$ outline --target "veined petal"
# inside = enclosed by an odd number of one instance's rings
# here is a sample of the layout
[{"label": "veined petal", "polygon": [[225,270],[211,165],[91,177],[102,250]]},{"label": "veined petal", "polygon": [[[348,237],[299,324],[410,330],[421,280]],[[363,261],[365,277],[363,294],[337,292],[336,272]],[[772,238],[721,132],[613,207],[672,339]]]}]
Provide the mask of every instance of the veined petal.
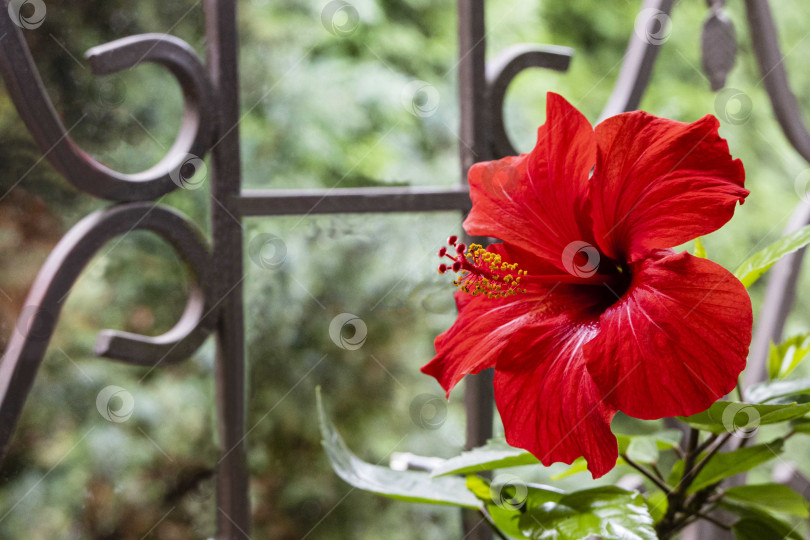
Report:
[{"label": "veined petal", "polygon": [[691,124],[656,117],[640,111],[615,115],[595,127],[598,146],[597,162],[591,183],[590,196],[596,241],[604,253],[611,257],[635,261],[652,249],[673,247],[716,230],[731,219],[737,202],[742,203],[749,192],[744,187],[744,170],[741,162],[730,157],[727,143],[718,133],[719,123],[715,117],[708,115]]},{"label": "veined petal", "polygon": [[474,296],[458,291],[455,296],[459,314],[455,322],[449,329],[438,336],[435,341],[436,355],[421,371],[436,378],[448,396],[453,387],[466,375],[477,373],[484,369],[494,366],[515,331],[527,323],[531,313],[536,307],[536,302],[528,301],[523,297],[510,297],[494,299],[483,296]]},{"label": "veined petal", "polygon": [[702,411],[734,388],[738,376],[745,366],[752,330],[752,309],[750,299],[742,284],[727,271],[714,262],[687,254],[661,250],[632,266],[633,280],[627,292],[600,317],[598,334],[584,346],[588,370],[609,404],[633,417],[645,419],[694,414]]},{"label": "veined petal", "polygon": [[554,265],[560,271],[566,271],[561,261],[565,247],[576,241],[593,242],[588,201],[588,179],[596,158],[596,145],[593,130],[587,119],[560,95],[549,93],[547,99],[547,121],[539,130],[536,146],[530,153],[495,161],[478,163],[469,170],[469,181],[473,207],[463,226],[470,235],[497,238],[528,252]]},{"label": "veined petal", "polygon": [[596,333],[593,328],[552,323],[545,328],[547,336],[530,350],[535,364],[523,364],[524,370],[506,370],[496,367],[494,384],[496,404],[504,424],[507,443],[528,450],[547,466],[555,462],[571,463],[583,455],[594,478],[601,477],[614,467],[618,454],[617,442],[609,427],[615,410],[604,402],[600,392],[587,371],[581,347]]}]

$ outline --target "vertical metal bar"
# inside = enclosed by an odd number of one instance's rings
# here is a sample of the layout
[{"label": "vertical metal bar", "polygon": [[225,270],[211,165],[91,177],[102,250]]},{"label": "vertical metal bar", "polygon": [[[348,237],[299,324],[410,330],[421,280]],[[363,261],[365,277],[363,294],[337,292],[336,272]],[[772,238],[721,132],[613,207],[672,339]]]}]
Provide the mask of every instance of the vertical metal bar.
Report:
[{"label": "vertical metal bar", "polygon": [[241,186],[239,135],[239,104],[238,49],[235,0],[205,0],[208,67],[215,89],[217,116],[217,138],[211,154],[211,219],[214,271],[217,288],[216,299],[222,303],[217,330],[216,374],[218,431],[221,456],[218,468],[217,502],[218,540],[249,539],[250,527],[250,510],[245,445],[245,383],[243,294],[241,285],[243,278],[243,231],[236,205]]},{"label": "vertical metal bar", "polygon": [[[462,183],[466,183],[467,171],[476,162],[491,159],[487,148],[486,103],[485,16],[483,0],[458,0],[459,59],[458,70],[460,109],[460,155]],[[468,448],[483,445],[492,435],[492,424],[494,408],[492,380],[492,370],[487,370],[477,375],[467,377],[465,382],[466,442]],[[466,511],[461,514],[465,540],[492,540],[492,534],[487,525],[481,522],[481,518],[476,512]]]}]

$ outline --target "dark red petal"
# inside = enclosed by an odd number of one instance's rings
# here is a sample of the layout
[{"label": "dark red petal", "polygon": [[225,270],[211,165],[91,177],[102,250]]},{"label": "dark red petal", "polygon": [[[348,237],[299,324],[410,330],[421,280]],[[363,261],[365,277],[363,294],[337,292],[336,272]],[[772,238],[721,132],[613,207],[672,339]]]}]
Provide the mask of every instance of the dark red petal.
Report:
[{"label": "dark red petal", "polygon": [[584,347],[588,370],[609,403],[617,409],[637,418],[647,419],[694,414],[702,411],[734,388],[739,374],[745,367],[752,329],[752,309],[750,299],[743,285],[726,270],[709,260],[663,250],[632,266],[633,278],[631,286],[619,301],[604,312],[600,319],[598,334]]},{"label": "dark red petal", "polygon": [[726,141],[718,135],[719,122],[710,114],[692,124],[654,117],[642,111],[617,115],[602,122],[595,129],[598,146],[597,163],[592,180],[590,196],[596,241],[605,253],[614,258],[637,260],[651,249],[673,247],[716,230],[732,217],[736,203],[743,202],[748,193],[744,186],[744,170],[741,162],[731,158]]},{"label": "dark red petal", "polygon": [[601,395],[586,369],[582,351],[583,345],[595,331],[563,325],[546,327],[548,336],[530,350],[535,363],[530,370],[503,370],[496,366],[495,375],[495,400],[504,425],[507,442],[511,445],[528,450],[545,465],[557,462],[571,463],[583,455],[594,478],[601,477],[614,467],[618,454],[617,441],[610,429],[610,422],[616,411],[601,400]]},{"label": "dark red petal", "polygon": [[593,243],[587,195],[589,174],[595,162],[596,145],[592,127],[584,116],[559,95],[549,93],[547,99],[547,121],[538,131],[537,144],[531,153],[496,161],[479,163],[470,168],[469,179],[473,208],[463,226],[471,235],[497,238],[546,260],[561,270],[566,271],[561,261],[565,247],[576,240]]}]

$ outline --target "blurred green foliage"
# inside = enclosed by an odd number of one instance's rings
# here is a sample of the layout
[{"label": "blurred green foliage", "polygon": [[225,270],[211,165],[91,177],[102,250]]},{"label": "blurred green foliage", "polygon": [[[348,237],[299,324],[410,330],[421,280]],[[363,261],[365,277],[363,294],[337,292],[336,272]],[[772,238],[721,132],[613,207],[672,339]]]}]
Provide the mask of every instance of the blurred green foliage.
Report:
[{"label": "blurred green foliage", "polygon": [[[452,457],[464,444],[460,391],[451,400],[447,420],[435,430],[410,409],[421,393],[442,394],[436,383],[417,371],[432,355],[432,338],[453,321],[451,286],[434,273],[434,252],[446,236],[460,231],[460,216],[445,213],[427,215],[304,217],[247,220],[246,242],[268,233],[284,239],[285,264],[267,271],[247,258],[245,286],[249,372],[248,444],[255,538],[441,539],[459,536],[459,517],[454,510],[399,504],[352,490],[332,473],[319,442],[313,390],[318,383],[349,446],[368,462],[386,463],[395,450]],[[211,342],[184,364],[150,372],[94,359],[91,347],[99,328],[116,328],[153,335],[169,329],[182,311],[186,290],[185,268],[166,244],[147,233],[132,233],[100,250],[71,293],[0,475],[0,538],[203,538],[213,535],[217,511],[211,478],[217,459]],[[450,185],[458,182],[455,3],[445,0],[350,0],[359,20],[323,19],[325,0],[240,1],[243,185],[266,188],[383,185]],[[156,162],[170,146],[182,113],[182,97],[171,76],[150,65],[110,77],[94,78],[80,56],[91,46],[139,32],[171,32],[204,54],[203,15],[198,1],[77,0],[68,4],[49,3],[46,22],[25,35],[56,106],[75,139],[99,159],[122,171],[139,171]],[[772,115],[752,54],[741,4],[732,2],[728,9],[737,27],[740,54],[727,86],[740,90],[752,103],[740,111],[711,92],[700,70],[699,29],[706,10],[702,2],[679,2],[642,109],[686,122],[716,113],[733,154],[745,162],[751,195],[729,226],[704,240],[709,256],[730,269],[780,234],[791,210],[800,202],[794,180],[808,167],[788,145]],[[594,121],[611,92],[640,2],[488,1],[488,54],[522,41],[566,45],[577,49],[570,71],[562,75],[533,69],[520,75],[508,92],[506,124],[519,150],[530,150],[537,126],[543,122],[545,91],[559,91]],[[5,93],[0,94],[0,277],[3,341],[8,340],[34,274],[65,229],[103,203],[76,192],[43,161]],[[810,73],[802,67],[809,50],[801,1],[781,0],[776,15],[787,67],[802,107],[810,111]],[[369,338],[359,350],[342,350],[329,338],[329,322],[340,313],[354,313],[366,322]],[[96,395],[109,384],[125,388],[136,401],[132,417],[124,423],[108,423],[96,409]],[[208,186],[174,193],[162,199],[208,229]],[[800,296],[789,322],[791,333],[806,331],[810,302]],[[424,81],[436,89],[425,104],[413,100],[412,80]],[[785,455],[797,458],[810,450],[792,439]],[[567,486],[591,486],[584,474],[560,481]],[[759,307],[764,282],[751,291]],[[539,472],[543,481],[561,468]]]}]

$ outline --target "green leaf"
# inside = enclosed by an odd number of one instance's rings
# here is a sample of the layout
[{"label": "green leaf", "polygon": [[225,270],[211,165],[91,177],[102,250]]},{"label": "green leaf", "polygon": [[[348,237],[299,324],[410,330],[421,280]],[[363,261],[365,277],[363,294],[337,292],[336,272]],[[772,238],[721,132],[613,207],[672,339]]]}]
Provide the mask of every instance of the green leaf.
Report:
[{"label": "green leaf", "polygon": [[743,518],[733,525],[732,530],[738,540],[784,540],[789,538],[793,540],[803,540],[802,535],[790,524],[757,507],[725,499],[720,502],[720,507]]},{"label": "green leaf", "polygon": [[810,411],[810,403],[802,404],[793,403],[787,404],[765,404],[724,401],[718,401],[705,411],[689,417],[679,417],[680,420],[695,428],[717,434],[724,432],[743,431],[753,430],[760,426],[782,422],[802,417]]},{"label": "green leaf", "polygon": [[810,351],[810,334],[801,334],[790,338],[777,346],[773,343],[770,344],[767,366],[770,379],[783,378],[794,370]]},{"label": "green leaf", "polygon": [[810,434],[810,418],[804,418],[794,421],[791,425],[791,429],[797,433]]},{"label": "green leaf", "polygon": [[653,527],[653,520],[641,495],[612,486],[605,486],[566,494],[556,503],[548,503],[530,509],[520,517],[519,524],[524,533],[532,539],[551,538],[559,540],[577,540],[594,535],[607,540],[625,540],[629,539],[650,540],[658,539]]},{"label": "green leaf", "polygon": [[810,378],[803,378],[786,381],[782,380],[771,381],[755,384],[748,388],[746,392],[746,399],[757,402],[762,402],[769,401],[780,398],[784,398],[801,394],[810,394]]},{"label": "green leaf", "polygon": [[656,524],[664,517],[668,508],[668,496],[660,489],[652,492],[645,500],[650,514]]},{"label": "green leaf", "polygon": [[732,525],[732,532],[736,540],[783,540],[784,538],[780,531],[772,527],[770,523],[755,519],[745,518],[738,521]]},{"label": "green leaf", "polygon": [[[555,475],[551,476],[551,480],[555,481],[566,478],[575,474],[587,471],[587,463],[585,459],[581,457],[579,457],[565,470]],[[623,458],[619,457],[616,462],[615,466],[626,465],[626,463]]]},{"label": "green leaf", "polygon": [[[733,475],[747,471],[776,457],[782,450],[784,441],[778,440],[774,442],[741,448],[731,452],[717,453],[699,473],[686,492],[691,494]],[[684,460],[679,460],[674,465],[669,478],[669,484],[675,486],[680,482],[684,472]],[[699,463],[705,456],[702,454],[695,463]]]},{"label": "green leaf", "polygon": [[695,239],[694,252],[694,256],[702,258],[707,258],[707,253],[705,248],[699,236],[698,238]]},{"label": "green leaf", "polygon": [[320,428],[323,439],[323,444],[334,471],[345,481],[356,488],[399,500],[414,502],[458,506],[472,508],[480,508],[480,504],[473,494],[467,489],[463,478],[453,477],[432,479],[428,473],[413,471],[397,471],[362,461],[350,451],[332,423],[328,420],[324,411],[319,387],[316,392]]},{"label": "green leaf", "polygon": [[[549,486],[542,486],[534,484],[522,484],[515,478],[499,483],[498,476],[493,482],[493,486],[486,480],[475,475],[468,475],[466,482],[467,488],[472,492],[485,504],[487,511],[497,527],[503,532],[511,537],[518,538],[527,538],[519,526],[519,518],[522,514],[521,510],[525,507],[532,507],[541,505],[547,502],[556,502],[564,496],[563,492]],[[505,488],[514,488],[505,494]],[[511,481],[511,485],[505,485]]]},{"label": "green leaf", "polygon": [[674,430],[665,430],[654,434],[636,435],[629,435],[617,434],[618,445],[620,454],[625,454],[632,460],[647,463],[652,463],[658,461],[659,451],[673,448],[679,445],[682,434],[680,430],[672,429]]},{"label": "green leaf", "polygon": [[751,506],[801,517],[810,517],[808,509],[808,502],[803,496],[786,486],[780,484],[769,483],[765,484],[736,486],[728,488],[725,492],[724,498],[744,503]]},{"label": "green leaf", "polygon": [[509,446],[504,439],[491,439],[485,445],[463,453],[456,457],[447,460],[432,471],[431,476],[436,477],[447,475],[476,473],[496,469],[527,465],[540,464],[539,460],[529,452]]},{"label": "green leaf", "polygon": [[735,270],[734,274],[747,289],[754,283],[774,264],[785,256],[798,250],[810,244],[810,225],[781,238],[764,249],[754,254],[745,261]]}]

